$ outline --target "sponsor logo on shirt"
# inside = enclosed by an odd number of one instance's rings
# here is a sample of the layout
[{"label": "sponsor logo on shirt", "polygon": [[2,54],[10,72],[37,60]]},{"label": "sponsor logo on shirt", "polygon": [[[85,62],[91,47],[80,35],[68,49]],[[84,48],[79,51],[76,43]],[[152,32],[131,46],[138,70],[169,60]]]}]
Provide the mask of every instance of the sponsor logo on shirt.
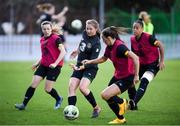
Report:
[{"label": "sponsor logo on shirt", "polygon": [[91,43],[87,43],[87,48],[92,48],[92,44]]}]

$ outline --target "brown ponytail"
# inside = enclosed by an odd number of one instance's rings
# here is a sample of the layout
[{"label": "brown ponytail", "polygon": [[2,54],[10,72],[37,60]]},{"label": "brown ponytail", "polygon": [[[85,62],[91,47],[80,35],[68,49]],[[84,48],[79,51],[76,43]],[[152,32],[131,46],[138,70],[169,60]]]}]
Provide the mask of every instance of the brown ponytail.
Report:
[{"label": "brown ponytail", "polygon": [[109,26],[111,27],[108,27],[104,29],[103,28],[102,35],[105,36],[107,38],[109,36],[116,39],[120,39],[119,36],[119,34],[127,34],[127,33],[130,29],[129,28],[121,27]]}]

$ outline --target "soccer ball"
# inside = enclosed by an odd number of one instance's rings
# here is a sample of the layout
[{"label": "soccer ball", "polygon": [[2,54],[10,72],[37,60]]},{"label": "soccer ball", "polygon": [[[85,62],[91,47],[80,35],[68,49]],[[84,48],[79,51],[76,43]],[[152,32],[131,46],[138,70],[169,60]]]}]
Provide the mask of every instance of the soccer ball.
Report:
[{"label": "soccer ball", "polygon": [[81,20],[77,19],[76,19],[72,21],[71,24],[72,28],[79,30],[82,28],[82,24]]},{"label": "soccer ball", "polygon": [[77,107],[73,105],[69,105],[65,107],[63,113],[65,118],[69,120],[73,120],[77,119],[79,115],[79,111]]}]

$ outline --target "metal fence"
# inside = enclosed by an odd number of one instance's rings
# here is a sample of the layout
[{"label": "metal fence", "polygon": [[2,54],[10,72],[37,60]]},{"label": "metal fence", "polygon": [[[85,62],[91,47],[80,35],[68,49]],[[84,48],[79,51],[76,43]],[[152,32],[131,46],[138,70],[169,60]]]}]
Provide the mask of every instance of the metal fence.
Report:
[{"label": "metal fence", "polygon": [[[39,43],[40,36],[38,35],[12,35],[10,36],[0,36],[0,61],[29,61],[38,59],[41,55],[40,48],[40,41]],[[161,41],[162,41],[165,47],[165,58],[167,59],[180,58],[180,51],[179,53],[180,47],[180,34],[176,35],[168,34],[159,34],[155,36]],[[72,51],[77,48],[78,45],[80,40],[81,40],[81,35],[75,35],[77,36],[72,35],[68,35],[66,41],[67,39],[67,51],[66,60],[69,60],[69,56]],[[121,39],[125,41],[130,48],[130,35],[124,35],[126,36],[121,36]],[[103,55],[104,50],[105,46],[102,41],[102,49],[100,55]]]}]

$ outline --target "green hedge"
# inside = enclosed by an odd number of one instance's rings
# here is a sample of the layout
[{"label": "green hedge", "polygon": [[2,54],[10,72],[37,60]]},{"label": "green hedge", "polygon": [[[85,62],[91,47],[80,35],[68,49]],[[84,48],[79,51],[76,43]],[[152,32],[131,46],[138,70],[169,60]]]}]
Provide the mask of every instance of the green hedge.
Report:
[{"label": "green hedge", "polygon": [[[171,21],[171,13],[167,13],[157,8],[153,8],[147,13],[150,13],[152,19],[152,23],[154,24],[155,29],[155,33],[172,33],[170,32],[176,33],[180,33],[180,23],[177,22],[180,22],[180,18],[179,13],[180,15],[180,11],[179,7],[174,7],[174,27],[170,27],[172,26]],[[106,13],[106,21],[105,25],[108,26],[112,25],[117,26],[131,27],[132,21],[133,20],[132,17],[134,16],[136,21],[137,18],[138,20],[138,13],[135,13],[135,15],[131,15],[133,14],[121,10],[117,8],[114,8],[112,9]]]}]

